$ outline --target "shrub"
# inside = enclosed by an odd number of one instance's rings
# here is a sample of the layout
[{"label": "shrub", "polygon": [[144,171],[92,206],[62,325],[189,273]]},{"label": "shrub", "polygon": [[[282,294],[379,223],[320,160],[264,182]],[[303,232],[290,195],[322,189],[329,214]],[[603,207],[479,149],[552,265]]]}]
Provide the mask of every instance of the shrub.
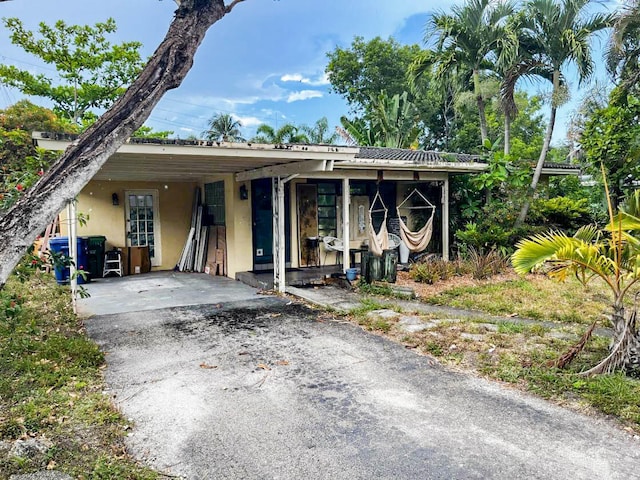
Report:
[{"label": "shrub", "polygon": [[469,248],[469,261],[472,267],[472,276],[476,279],[484,279],[505,272],[509,266],[509,258],[495,249],[493,249],[486,253],[480,252],[473,248]]},{"label": "shrub", "polygon": [[441,280],[447,280],[457,275],[461,275],[469,272],[470,270],[466,262],[459,258],[452,261],[446,261],[438,257],[431,256],[421,262],[413,264],[409,272],[410,277],[414,280],[422,283],[433,284]]},{"label": "shrub", "polygon": [[544,224],[548,227],[556,229],[566,230],[573,234],[580,227],[591,222],[591,213],[587,198],[577,200],[562,196],[558,196],[550,199],[539,199],[535,202],[531,213],[533,221],[538,224]]}]

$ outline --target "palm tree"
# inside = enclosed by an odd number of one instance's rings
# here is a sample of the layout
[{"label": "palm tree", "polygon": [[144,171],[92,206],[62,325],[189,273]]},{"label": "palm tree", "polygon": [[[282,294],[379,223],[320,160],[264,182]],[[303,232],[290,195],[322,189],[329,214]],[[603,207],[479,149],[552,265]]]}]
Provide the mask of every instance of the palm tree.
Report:
[{"label": "palm tree", "polygon": [[269,125],[265,124],[260,125],[256,130],[257,135],[250,140],[257,143],[282,144],[286,144],[309,143],[309,139],[297,126],[287,123],[276,130]]},{"label": "palm tree", "polygon": [[[427,27],[428,34],[425,38],[425,44],[435,37],[437,50],[434,64],[436,79],[462,75],[470,77],[479,114],[481,138],[483,144],[489,139],[485,111],[486,97],[481,87],[483,73],[493,68],[491,56],[497,44],[505,39],[504,25],[508,16],[514,14],[514,5],[510,2],[497,2],[490,0],[469,0],[465,5],[452,7],[452,14],[439,13],[433,15]],[[417,64],[411,68],[413,75],[419,76],[423,70],[432,67],[432,59],[427,56],[417,60]],[[516,53],[505,48],[503,55],[510,55]],[[508,42],[503,42],[504,46],[508,46]]]},{"label": "palm tree", "polygon": [[[585,284],[593,278],[599,278],[609,286],[612,296],[610,321],[614,336],[609,355],[592,368],[583,373],[587,375],[613,372],[619,369],[636,374],[640,373],[640,335],[636,323],[636,306],[627,314],[624,300],[625,296],[640,278],[640,191],[636,191],[629,204],[614,217],[612,204],[609,200],[610,221],[606,230],[599,230],[594,226],[584,226],[571,238],[560,232],[551,232],[534,236],[518,243],[516,252],[512,255],[512,262],[516,271],[522,275],[545,264],[550,265],[549,276],[562,280],[573,274]],[[585,336],[580,347],[584,346],[592,329]]]},{"label": "palm tree", "polygon": [[337,140],[339,136],[337,132],[329,133],[329,126],[327,117],[322,117],[321,119],[317,120],[312,127],[305,125],[301,126],[300,129],[307,136],[309,143],[316,144],[334,144]]},{"label": "palm tree", "polygon": [[408,93],[404,91],[402,95],[397,94],[389,98],[385,92],[381,92],[378,96],[371,96],[372,109],[365,118],[350,120],[345,117],[341,117],[342,128],[338,128],[338,132],[349,145],[374,146],[393,148],[408,148],[415,145],[421,132],[418,124],[419,120],[417,108],[408,98]]},{"label": "palm tree", "polygon": [[229,114],[224,114],[220,113],[211,117],[208,122],[208,129],[202,132],[205,139],[212,141],[237,142],[244,142],[245,140],[241,134],[240,128],[242,127],[242,123]]},{"label": "palm tree", "polygon": [[522,45],[534,58],[547,66],[551,71],[552,89],[550,117],[542,149],[533,176],[528,195],[524,202],[516,223],[517,227],[523,223],[529,210],[530,200],[537,188],[541,173],[550,145],[555,123],[557,108],[566,100],[566,89],[562,88],[562,70],[572,62],[577,68],[580,82],[583,82],[592,75],[594,67],[591,51],[590,40],[593,34],[610,26],[614,17],[610,14],[595,13],[587,15],[590,0],[529,0],[525,7],[523,18],[523,33],[521,39]]},{"label": "palm tree", "polygon": [[614,23],[607,53],[607,67],[612,76],[617,77],[620,81],[619,85],[623,94],[637,86],[640,76],[640,2],[636,0],[628,0],[626,5],[622,9]]}]

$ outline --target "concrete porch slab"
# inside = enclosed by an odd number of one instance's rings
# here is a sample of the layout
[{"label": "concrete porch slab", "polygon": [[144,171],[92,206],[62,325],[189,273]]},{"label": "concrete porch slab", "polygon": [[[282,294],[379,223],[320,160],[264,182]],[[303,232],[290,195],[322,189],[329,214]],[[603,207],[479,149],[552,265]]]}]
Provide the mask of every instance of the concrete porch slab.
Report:
[{"label": "concrete porch slab", "polygon": [[223,303],[256,299],[260,298],[256,289],[237,281],[225,277],[194,273],[185,273],[170,271],[161,271],[146,274],[98,279],[83,285],[91,297],[78,300],[78,312],[83,317],[159,309],[182,306]]}]

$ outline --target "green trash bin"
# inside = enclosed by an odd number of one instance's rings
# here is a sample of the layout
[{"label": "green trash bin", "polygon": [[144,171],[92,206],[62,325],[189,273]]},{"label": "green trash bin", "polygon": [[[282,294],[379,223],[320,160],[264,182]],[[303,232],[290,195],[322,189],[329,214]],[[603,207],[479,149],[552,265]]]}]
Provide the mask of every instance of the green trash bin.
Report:
[{"label": "green trash bin", "polygon": [[86,238],[88,250],[88,265],[84,268],[88,268],[88,270],[92,279],[98,278],[102,278],[103,273],[106,237],[104,236],[90,236]]}]

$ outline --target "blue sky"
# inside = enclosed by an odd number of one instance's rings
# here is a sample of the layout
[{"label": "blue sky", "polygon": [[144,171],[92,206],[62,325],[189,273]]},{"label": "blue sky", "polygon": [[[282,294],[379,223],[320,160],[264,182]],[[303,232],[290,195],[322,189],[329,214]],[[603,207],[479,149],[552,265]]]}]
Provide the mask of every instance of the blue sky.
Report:
[{"label": "blue sky", "polygon": [[[205,129],[207,119],[219,112],[234,114],[243,124],[244,136],[251,137],[260,123],[267,123],[275,127],[284,123],[311,124],[325,115],[332,126],[336,125],[340,116],[347,113],[348,107],[338,95],[331,93],[324,72],[327,61],[326,54],[337,46],[348,47],[356,34],[368,39],[378,36],[385,38],[393,36],[402,43],[421,43],[425,23],[433,10],[447,9],[453,1],[396,0],[246,0],[210,29],[196,56],[195,64],[181,87],[168,93],[156,108],[146,124],[158,130],[173,130],[176,136],[184,138],[192,134],[198,135]],[[0,17],[18,17],[30,28],[35,29],[40,21],[53,22],[61,18],[68,23],[91,24],[113,17],[118,25],[115,41],[136,40],[143,43],[143,55],[149,56],[164,36],[177,4],[170,0],[112,0],[108,1],[68,0],[57,2],[49,0],[13,0],[0,3]],[[36,73],[54,74],[52,70],[10,43],[7,30],[0,26],[0,62],[30,69]],[[562,142],[568,117],[580,97],[577,93],[571,103],[561,109],[554,143]],[[0,86],[0,109],[22,98],[20,92]],[[541,84],[526,87],[535,92],[545,90],[548,86]]]}]

